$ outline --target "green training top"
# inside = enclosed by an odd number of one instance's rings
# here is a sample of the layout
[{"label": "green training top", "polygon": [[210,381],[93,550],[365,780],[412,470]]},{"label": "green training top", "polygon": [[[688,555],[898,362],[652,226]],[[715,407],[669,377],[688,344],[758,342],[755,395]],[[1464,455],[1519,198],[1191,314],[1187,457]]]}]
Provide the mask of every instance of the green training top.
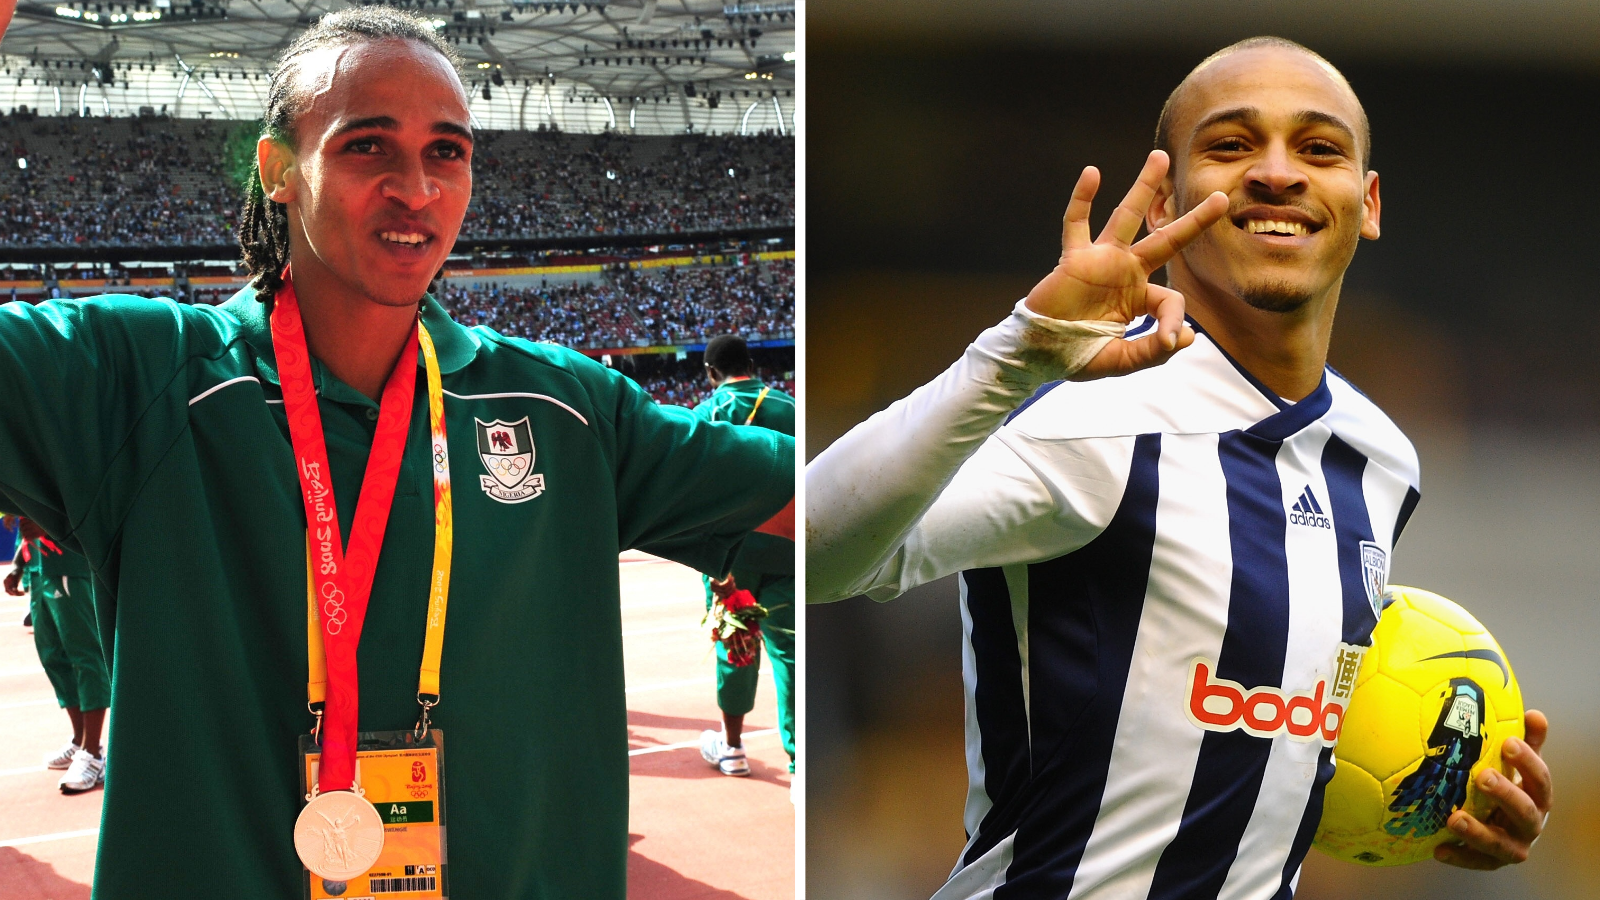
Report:
[{"label": "green training top", "polygon": [[[758,379],[753,377],[724,383],[716,388],[709,397],[694,408],[694,413],[709,422],[730,422],[741,427],[749,420],[753,407],[756,414],[750,424],[793,436],[795,432],[795,402],[793,397],[777,389],[769,390],[757,408],[755,404],[765,385]],[[744,544],[735,567],[740,578],[758,574],[794,575],[795,542],[771,535],[752,534]]]},{"label": "green training top", "polygon": [[[105,649],[114,666],[109,767],[95,876],[95,896],[126,900],[202,896],[280,900],[301,896],[301,871],[291,834],[299,806],[295,740],[313,724],[307,708],[305,521],[264,307],[248,288],[219,309],[123,296],[0,307],[0,507],[15,507],[91,561]],[[702,422],[685,410],[659,407],[636,384],[574,352],[456,325],[430,296],[423,310],[444,372],[456,534],[437,726],[446,732],[451,893],[461,898],[624,898],[628,837],[626,729],[617,554],[636,547],[711,573],[725,571],[743,536],[793,497],[794,442],[774,432]],[[425,379],[419,374],[410,434],[359,650],[361,731],[413,726],[435,531]],[[342,528],[348,536],[379,406],[313,363]],[[531,465],[488,467],[525,452]]]},{"label": "green training top", "polygon": [[[707,421],[730,421],[737,425],[744,425],[756,401],[765,385],[757,378],[750,378],[725,382],[716,388],[710,396],[694,408],[695,413]],[[763,399],[752,424],[778,431],[792,437],[795,433],[795,401],[791,396],[774,388]]]}]

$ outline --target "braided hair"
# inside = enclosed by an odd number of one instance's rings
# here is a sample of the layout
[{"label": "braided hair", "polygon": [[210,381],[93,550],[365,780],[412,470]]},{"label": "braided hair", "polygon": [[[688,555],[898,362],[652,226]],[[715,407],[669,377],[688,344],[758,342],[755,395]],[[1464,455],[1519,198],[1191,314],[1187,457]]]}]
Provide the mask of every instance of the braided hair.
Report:
[{"label": "braided hair", "polygon": [[[297,79],[297,62],[301,56],[321,48],[396,39],[414,40],[442,55],[459,75],[463,62],[453,49],[438,36],[429,18],[385,6],[351,7],[322,17],[287,47],[271,75],[262,126],[262,135],[294,147],[296,139],[294,122],[308,104],[308,95]],[[236,232],[244,263],[258,297],[265,303],[282,283],[282,273],[289,260],[289,223],[286,206],[266,198],[257,158],[245,186],[245,201]]]}]

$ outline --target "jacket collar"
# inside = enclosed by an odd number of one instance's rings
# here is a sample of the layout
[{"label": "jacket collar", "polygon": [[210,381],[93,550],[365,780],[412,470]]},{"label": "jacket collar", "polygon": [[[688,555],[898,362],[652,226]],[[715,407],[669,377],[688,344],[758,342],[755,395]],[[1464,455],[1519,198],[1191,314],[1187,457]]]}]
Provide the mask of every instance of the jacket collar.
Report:
[{"label": "jacket collar", "polygon": [[[259,301],[255,287],[247,285],[220,307],[239,322],[241,334],[257,355],[259,372],[273,385],[279,382],[270,328],[270,311],[266,304]],[[430,294],[425,294],[423,299],[422,318],[433,340],[442,373],[449,374],[464,368],[473,361],[480,346],[479,339],[468,330],[452,320],[439,302]],[[320,362],[314,368],[321,383],[323,374]]]},{"label": "jacket collar", "polygon": [[758,393],[764,385],[761,379],[755,375],[737,380],[726,381],[715,389],[724,390],[734,393]]}]

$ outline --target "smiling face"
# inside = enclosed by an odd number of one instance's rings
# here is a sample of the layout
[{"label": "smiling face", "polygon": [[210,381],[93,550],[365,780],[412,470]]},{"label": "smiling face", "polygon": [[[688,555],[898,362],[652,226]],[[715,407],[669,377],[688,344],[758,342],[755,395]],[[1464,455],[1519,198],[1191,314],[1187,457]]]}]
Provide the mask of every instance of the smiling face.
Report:
[{"label": "smiling face", "polygon": [[391,39],[322,48],[300,58],[295,78],[306,99],[294,122],[294,147],[263,137],[257,150],[267,197],[288,207],[291,255],[296,278],[337,287],[344,294],[362,296],[386,306],[416,305],[453,246],[470,200],[472,139],[466,94],[451,65],[435,51],[413,40]]},{"label": "smiling face", "polygon": [[1365,169],[1366,140],[1361,105],[1342,77],[1322,60],[1292,49],[1265,45],[1219,57],[1192,75],[1173,109],[1170,131],[1173,160],[1170,194],[1151,221],[1158,226],[1172,220],[1217,190],[1231,198],[1228,216],[1190,245],[1172,263],[1175,286],[1191,280],[1209,293],[1235,296],[1257,309],[1292,313],[1337,290],[1360,237],[1378,238],[1379,201],[1377,173]]}]

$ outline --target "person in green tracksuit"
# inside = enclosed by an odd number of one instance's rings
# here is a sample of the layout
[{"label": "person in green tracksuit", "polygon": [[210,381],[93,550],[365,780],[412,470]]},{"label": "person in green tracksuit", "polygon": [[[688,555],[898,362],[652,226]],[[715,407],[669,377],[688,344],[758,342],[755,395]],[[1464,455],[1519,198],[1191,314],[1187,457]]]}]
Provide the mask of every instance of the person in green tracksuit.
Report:
[{"label": "person in green tracksuit", "polygon": [[58,783],[61,792],[71,795],[91,790],[102,783],[105,763],[99,741],[110,700],[109,678],[96,625],[91,574],[85,557],[58,547],[27,519],[19,519],[18,565],[5,582],[7,593],[29,595],[36,651],[61,707],[66,710],[73,728],[73,739],[44,760],[47,768],[67,770]]},{"label": "person in green tracksuit", "polygon": [[[448,787],[447,870],[450,895],[460,898],[626,900],[628,857],[628,744],[618,554],[633,547],[721,577],[756,528],[793,535],[794,439],[770,430],[701,420],[688,410],[658,406],[640,386],[575,351],[458,325],[426,288],[453,248],[470,202],[473,125],[456,55],[427,18],[376,4],[324,14],[291,44],[271,77],[254,175],[238,223],[250,285],[222,306],[191,306],[124,295],[0,306],[0,505],[34,519],[56,543],[89,558],[103,646],[116,677],[93,896],[121,900],[217,896],[240,900],[304,897],[305,873],[293,836],[304,799],[296,747],[317,721],[308,709],[308,520],[283,389],[289,354],[309,369],[329,463],[315,468],[325,515],[350,536],[376,436],[397,405],[379,400],[392,373],[412,367],[417,379],[404,447],[382,459],[395,486],[358,641],[359,732],[410,730],[419,722],[419,674],[429,616],[437,519],[453,523],[454,549],[434,727],[448,735]],[[445,446],[430,441],[430,393],[416,343],[419,319],[435,346]],[[275,342],[271,318],[296,295],[304,342]],[[453,519],[435,511],[435,476],[449,462]],[[349,896],[383,895],[361,876],[348,882]]]},{"label": "person in green tracksuit", "polygon": [[[746,541],[735,561],[731,574],[737,586],[750,591],[771,613],[762,623],[763,643],[772,665],[781,739],[793,773],[795,756],[795,617],[794,542],[776,536],[756,534]],[[708,421],[766,428],[790,435],[795,433],[795,402],[791,396],[763,384],[758,377],[745,340],[735,335],[721,335],[708,342],[705,353],[706,374],[715,391],[694,408],[697,415]],[[732,666],[723,645],[717,645],[717,702],[723,718],[723,731],[704,731],[701,740],[701,756],[725,775],[742,776],[751,774],[742,742],[743,718],[754,706],[760,661],[744,667]],[[709,576],[705,576],[707,609],[714,598]]]}]

